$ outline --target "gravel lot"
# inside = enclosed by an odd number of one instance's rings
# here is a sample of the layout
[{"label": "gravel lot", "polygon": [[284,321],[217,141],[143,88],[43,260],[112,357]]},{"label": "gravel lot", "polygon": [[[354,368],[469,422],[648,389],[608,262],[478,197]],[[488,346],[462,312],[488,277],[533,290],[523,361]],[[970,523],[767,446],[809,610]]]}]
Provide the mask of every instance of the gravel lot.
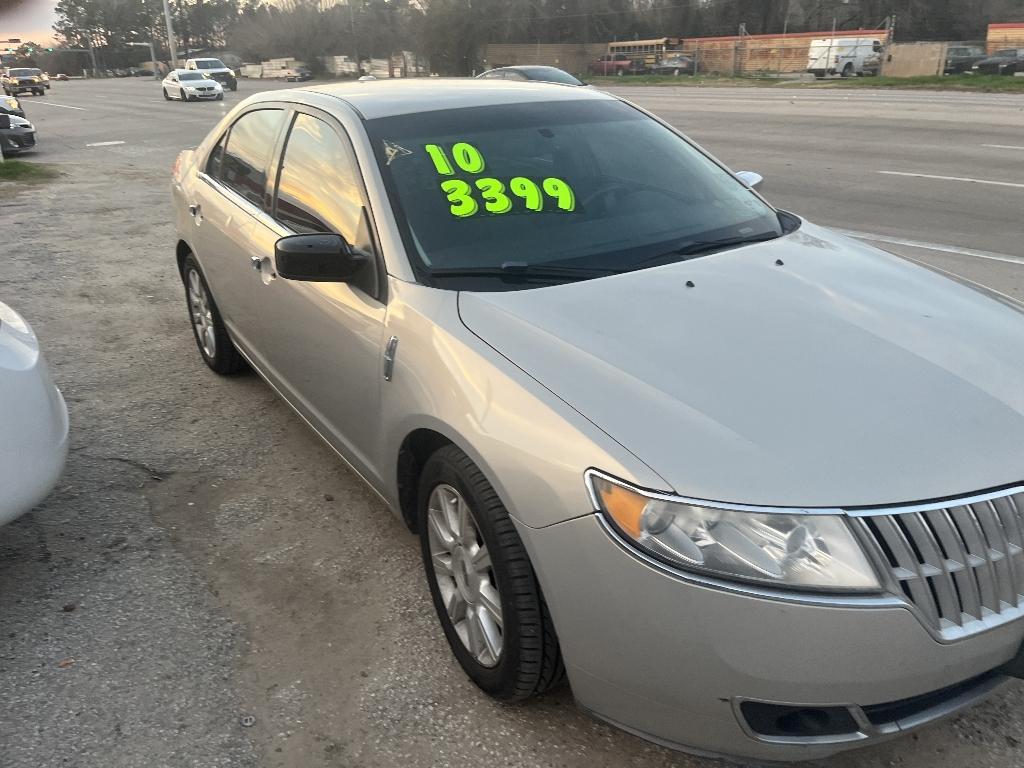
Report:
[{"label": "gravel lot", "polygon": [[[26,104],[46,140],[36,159],[57,161],[65,176],[49,185],[0,185],[0,210],[6,246],[0,273],[0,295],[32,322],[70,407],[73,439],[66,476],[41,507],[0,532],[0,767],[136,768],[241,766],[556,766],[709,768],[718,763],[669,752],[599,724],[577,711],[566,687],[526,707],[495,705],[468,683],[452,659],[433,615],[414,538],[256,376],[219,379],[204,367],[190,337],[181,286],[174,274],[167,171],[178,148],[200,138],[219,115],[220,106],[140,101],[140,82],[59,84],[50,98],[86,112]],[[1024,686],[1016,684],[974,711],[903,740],[833,759],[828,768],[943,768],[1024,766]],[[902,251],[1024,298],[1021,266],[911,248]],[[85,148],[97,139],[139,137],[124,146]],[[727,109],[743,111],[746,97],[737,93]]]}]

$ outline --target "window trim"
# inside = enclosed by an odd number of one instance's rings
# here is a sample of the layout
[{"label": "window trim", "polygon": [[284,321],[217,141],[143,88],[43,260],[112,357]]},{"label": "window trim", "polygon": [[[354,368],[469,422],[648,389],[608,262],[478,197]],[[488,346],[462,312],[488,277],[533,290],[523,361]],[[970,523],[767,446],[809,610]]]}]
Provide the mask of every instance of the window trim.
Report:
[{"label": "window trim", "polygon": [[376,267],[377,281],[375,293],[369,297],[383,305],[387,299],[387,269],[380,246],[381,240],[369,194],[365,174],[350,134],[337,118],[315,107],[300,103],[290,103],[284,126],[275,146],[272,165],[273,179],[268,172],[268,192],[271,202],[265,213],[268,219],[275,226],[291,234],[298,234],[291,227],[277,219],[276,214],[279,187],[287,145],[294,125],[300,114],[319,120],[324,123],[347,145],[354,164],[355,176],[363,210],[366,216],[371,244]]}]

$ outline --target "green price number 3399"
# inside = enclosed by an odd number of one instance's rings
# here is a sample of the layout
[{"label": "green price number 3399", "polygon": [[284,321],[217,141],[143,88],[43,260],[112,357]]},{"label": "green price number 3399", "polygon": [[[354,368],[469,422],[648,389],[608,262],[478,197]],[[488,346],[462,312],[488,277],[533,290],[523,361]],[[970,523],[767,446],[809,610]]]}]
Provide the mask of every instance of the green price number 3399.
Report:
[{"label": "green price number 3399", "polygon": [[[481,211],[481,201],[485,212],[497,215],[513,212],[516,200],[521,201],[526,211],[539,212],[544,211],[546,198],[550,198],[557,210],[565,212],[575,211],[576,205],[575,196],[570,185],[562,179],[549,177],[539,182],[523,176],[516,176],[506,182],[492,177],[480,177],[469,181],[458,178],[445,179],[439,184],[450,204],[451,215],[461,218],[474,216]],[[431,143],[424,147],[439,175],[452,177],[456,172],[452,162],[463,172],[474,175],[483,173],[486,166],[484,159],[480,152],[469,143],[459,142],[451,147],[451,160],[442,147]]]}]

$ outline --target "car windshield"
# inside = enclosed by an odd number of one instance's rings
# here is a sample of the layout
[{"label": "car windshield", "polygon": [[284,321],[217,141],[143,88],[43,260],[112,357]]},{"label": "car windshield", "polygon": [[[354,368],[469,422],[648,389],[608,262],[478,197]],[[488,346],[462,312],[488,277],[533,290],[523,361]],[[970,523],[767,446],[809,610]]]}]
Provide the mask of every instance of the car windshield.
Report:
[{"label": "car windshield", "polygon": [[42,72],[37,69],[22,68],[18,69],[10,69],[10,75],[16,77],[24,77],[37,76]]},{"label": "car windshield", "polygon": [[214,59],[208,59],[204,60],[198,60],[196,63],[198,69],[226,69],[227,67],[220,60]]},{"label": "car windshield", "polygon": [[615,100],[595,99],[462,108],[369,120],[367,125],[407,248],[417,269],[429,277],[463,271],[500,270],[506,267],[579,270],[580,280],[590,272],[618,272],[688,258],[716,244],[732,245],[782,234],[779,215],[740,182],[674,132],[629,105]]},{"label": "car windshield", "polygon": [[999,57],[1015,57],[1017,53],[1016,49],[1001,49],[1003,50],[998,50],[992,55]]},{"label": "car windshield", "polygon": [[178,74],[179,80],[203,80],[207,79],[205,75],[201,73],[197,72],[184,72]]},{"label": "car windshield", "polygon": [[550,82],[573,85],[582,85],[581,81],[564,71],[554,67],[538,67],[534,68],[525,68],[521,70],[529,79]]}]

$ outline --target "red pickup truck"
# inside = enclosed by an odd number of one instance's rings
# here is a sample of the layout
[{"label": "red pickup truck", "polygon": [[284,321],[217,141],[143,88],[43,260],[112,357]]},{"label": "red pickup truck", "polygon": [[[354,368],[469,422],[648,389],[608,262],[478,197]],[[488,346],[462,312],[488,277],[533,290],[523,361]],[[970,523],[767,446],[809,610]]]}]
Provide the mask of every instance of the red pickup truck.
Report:
[{"label": "red pickup truck", "polygon": [[633,60],[625,54],[619,53],[617,54],[606,54],[599,57],[590,63],[588,67],[590,73],[600,75],[616,75],[620,73],[634,73],[636,70]]}]

